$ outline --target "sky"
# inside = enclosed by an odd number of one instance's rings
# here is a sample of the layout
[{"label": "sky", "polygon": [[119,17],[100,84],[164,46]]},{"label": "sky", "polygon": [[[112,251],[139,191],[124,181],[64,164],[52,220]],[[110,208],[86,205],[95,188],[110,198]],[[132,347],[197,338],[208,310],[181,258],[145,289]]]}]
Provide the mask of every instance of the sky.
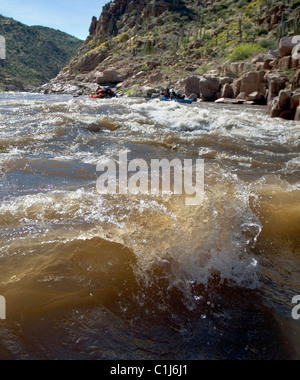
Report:
[{"label": "sky", "polygon": [[45,26],[60,30],[70,34],[83,40],[85,40],[89,34],[89,29],[93,15],[99,18],[103,6],[110,1],[106,0],[24,0],[0,0],[0,14],[6,17],[10,17],[22,23],[30,26],[37,25]]}]

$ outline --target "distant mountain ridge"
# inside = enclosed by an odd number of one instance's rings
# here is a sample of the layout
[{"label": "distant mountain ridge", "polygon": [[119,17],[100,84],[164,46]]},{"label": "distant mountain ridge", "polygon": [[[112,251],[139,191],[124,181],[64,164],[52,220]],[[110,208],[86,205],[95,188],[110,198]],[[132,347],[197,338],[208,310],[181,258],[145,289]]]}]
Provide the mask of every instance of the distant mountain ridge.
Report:
[{"label": "distant mountain ridge", "polygon": [[30,27],[23,24],[10,18],[0,16],[0,35],[6,38],[6,61],[0,61],[0,90],[20,90],[27,88],[40,86],[56,76],[59,72],[77,52],[83,42],[78,39],[63,32],[49,28],[40,26],[34,26]]}]

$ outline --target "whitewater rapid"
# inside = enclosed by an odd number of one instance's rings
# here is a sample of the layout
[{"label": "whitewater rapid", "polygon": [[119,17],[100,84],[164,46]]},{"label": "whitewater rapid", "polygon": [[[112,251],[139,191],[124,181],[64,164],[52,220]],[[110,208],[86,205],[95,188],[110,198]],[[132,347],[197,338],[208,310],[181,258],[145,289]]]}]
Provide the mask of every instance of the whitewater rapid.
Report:
[{"label": "whitewater rapid", "polygon": [[[187,106],[176,103],[124,98],[101,101],[67,96],[49,96],[33,94],[0,94],[0,264],[0,293],[7,301],[7,319],[0,334],[0,358],[121,358],[125,359],[150,358],[193,359],[218,358],[295,358],[300,356],[299,324],[291,318],[293,296],[300,294],[300,259],[299,242],[300,230],[299,123],[268,118],[265,107],[250,107],[197,104]],[[183,196],[101,195],[97,191],[97,163],[116,158],[125,150],[131,159],[142,159],[149,163],[154,159],[205,160],[205,192],[203,202],[195,207],[188,207]]]}]

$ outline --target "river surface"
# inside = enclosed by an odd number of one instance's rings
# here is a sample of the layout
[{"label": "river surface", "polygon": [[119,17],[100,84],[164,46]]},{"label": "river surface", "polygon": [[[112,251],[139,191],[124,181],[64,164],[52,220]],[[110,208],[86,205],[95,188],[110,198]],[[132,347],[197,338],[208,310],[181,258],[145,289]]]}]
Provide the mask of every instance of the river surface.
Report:
[{"label": "river surface", "polygon": [[[0,295],[6,298],[6,320],[0,321],[0,359],[300,359],[300,320],[292,319],[292,299],[300,293],[300,123],[267,118],[265,107],[232,107],[210,104],[185,105],[125,98],[101,101],[63,96],[24,94],[0,94]],[[154,159],[205,159],[205,191],[203,203],[187,207],[184,195],[100,195],[96,190],[97,173],[95,165],[108,159],[118,159],[119,153],[128,151],[128,159],[142,159],[149,163]]]}]

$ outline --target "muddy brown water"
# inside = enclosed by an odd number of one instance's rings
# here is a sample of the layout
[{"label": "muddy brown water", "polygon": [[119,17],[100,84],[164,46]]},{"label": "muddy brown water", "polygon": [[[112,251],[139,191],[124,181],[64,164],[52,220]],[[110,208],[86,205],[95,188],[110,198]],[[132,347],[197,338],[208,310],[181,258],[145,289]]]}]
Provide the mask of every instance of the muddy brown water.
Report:
[{"label": "muddy brown water", "polygon": [[[267,117],[265,108],[246,108],[204,104],[191,106],[135,99],[91,100],[84,97],[74,99],[68,96],[49,96],[29,94],[0,94],[0,294],[6,298],[7,318],[0,322],[0,359],[300,359],[300,321],[292,319],[292,298],[300,293],[300,143],[300,124]],[[108,157],[117,158],[120,151],[128,151],[130,159],[194,159],[205,159],[205,198],[201,205],[188,207],[183,196],[155,197],[144,195],[99,195],[96,190],[96,163]]]}]

